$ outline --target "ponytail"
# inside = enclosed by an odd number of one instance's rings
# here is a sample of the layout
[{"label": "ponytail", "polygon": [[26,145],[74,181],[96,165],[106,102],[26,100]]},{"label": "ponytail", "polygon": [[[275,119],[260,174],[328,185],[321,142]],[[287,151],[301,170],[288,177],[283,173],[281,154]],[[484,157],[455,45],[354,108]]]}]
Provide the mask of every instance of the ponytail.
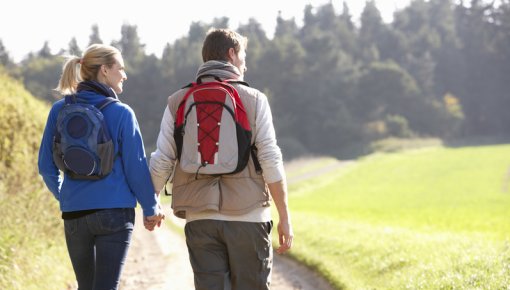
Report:
[{"label": "ponytail", "polygon": [[[120,51],[116,47],[100,44],[94,44],[89,46],[83,54],[82,58],[75,56],[71,56],[68,58],[63,66],[63,72],[59,81],[56,91],[63,95],[67,95],[76,93],[78,83],[82,81],[97,81],[98,74],[101,67],[103,65],[110,67],[116,62],[115,55],[120,55]],[[80,64],[80,69],[78,74],[78,64]]]},{"label": "ponytail", "polygon": [[78,72],[78,64],[80,64],[81,60],[78,56],[70,56],[67,60],[63,66],[63,72],[60,79],[57,87],[55,90],[59,92],[59,93],[63,95],[67,95],[75,93],[79,82],[81,81]]}]

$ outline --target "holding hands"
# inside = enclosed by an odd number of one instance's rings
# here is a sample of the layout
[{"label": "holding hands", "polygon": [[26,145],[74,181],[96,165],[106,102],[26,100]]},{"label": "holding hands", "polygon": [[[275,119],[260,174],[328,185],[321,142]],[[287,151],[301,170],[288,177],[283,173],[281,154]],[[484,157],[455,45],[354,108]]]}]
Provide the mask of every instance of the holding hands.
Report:
[{"label": "holding hands", "polygon": [[144,216],[143,220],[145,228],[150,231],[153,231],[156,226],[160,227],[162,222],[165,218],[165,216],[162,209],[158,201],[158,209],[155,215],[151,216]]}]

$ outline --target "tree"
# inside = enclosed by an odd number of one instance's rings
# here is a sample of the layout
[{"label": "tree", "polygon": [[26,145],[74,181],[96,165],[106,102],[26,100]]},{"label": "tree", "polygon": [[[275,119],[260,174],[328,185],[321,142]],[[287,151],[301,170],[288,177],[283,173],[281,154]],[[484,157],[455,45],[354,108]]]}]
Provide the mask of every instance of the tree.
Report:
[{"label": "tree", "polygon": [[1,39],[0,40],[0,65],[6,67],[12,65],[12,61]]},{"label": "tree", "polygon": [[[344,1],[340,15],[336,14],[332,2],[315,8],[311,4],[304,7],[304,25],[299,28],[294,19],[283,19],[281,13],[277,17],[274,37],[270,39],[255,19],[250,19],[238,27],[238,31],[249,38],[246,81],[266,94],[271,102],[275,126],[286,158],[307,153],[354,157],[368,147],[370,141],[391,136],[406,138],[419,136],[455,137],[461,124],[466,137],[480,134],[509,136],[510,115],[506,112],[510,102],[510,0],[500,0],[496,6],[485,0],[414,0],[406,7],[396,12],[392,23],[384,23],[375,0],[368,0],[362,13],[359,27],[353,23],[349,8]],[[122,50],[127,68],[128,79],[122,98],[137,112],[148,148],[154,144],[160,119],[168,94],[194,80],[197,68],[202,63],[201,50],[203,40],[210,27],[228,28],[228,17],[220,17],[209,23],[195,22],[190,25],[188,35],[167,44],[160,59],[153,55],[147,56],[138,36],[136,26],[123,25],[121,39],[113,43]],[[46,42],[41,51],[32,54],[20,64],[26,86],[36,95],[47,97],[60,73],[62,61],[53,57]],[[100,42],[97,24],[90,38]],[[0,41],[0,61],[4,61],[6,55]],[[69,49],[77,46],[74,39],[69,43]]]},{"label": "tree", "polygon": [[91,29],[92,29],[92,32],[90,36],[89,37],[89,46],[93,44],[102,44],[103,42],[101,38],[100,37],[99,32],[99,28],[97,24],[94,24]]},{"label": "tree", "polygon": [[188,39],[190,42],[194,42],[203,41],[206,35],[208,28],[205,24],[204,26],[201,22],[192,22],[189,29],[188,35]]},{"label": "tree", "polygon": [[124,91],[121,97],[123,101],[131,105],[137,114],[137,118],[140,124],[141,130],[143,133],[144,141],[147,145],[152,147],[155,143],[157,139],[158,130],[163,114],[163,109],[170,90],[166,79],[161,72],[162,70],[160,60],[155,55],[144,56],[143,60],[133,72],[127,71],[128,79],[124,86]]},{"label": "tree", "polygon": [[24,86],[36,97],[47,100],[51,102],[56,101],[54,100],[60,96],[53,90],[57,84],[62,71],[62,67],[63,59],[58,56],[48,56],[42,57],[38,55],[31,55],[21,63],[21,68]]},{"label": "tree", "polygon": [[49,58],[53,56],[52,52],[51,54],[51,49],[50,49],[48,41],[45,41],[43,47],[38,51],[37,56],[43,58]]},{"label": "tree", "polygon": [[486,4],[481,1],[472,0],[469,7],[459,5],[455,11],[459,38],[463,44],[460,51],[466,69],[463,74],[462,92],[456,94],[459,98],[466,118],[465,123],[465,133],[472,135],[494,135],[505,131],[507,116],[504,107],[509,104],[505,97],[508,86],[501,78],[501,72],[498,68],[500,59],[494,46],[499,25],[495,21],[497,13],[493,3]]},{"label": "tree", "polygon": [[[263,54],[270,42],[266,35],[265,31],[262,29],[261,24],[254,19],[250,18],[247,24],[239,25],[238,32],[248,38],[248,45],[246,63],[247,61],[248,75],[251,81],[252,79],[253,85],[257,87],[264,72],[258,69],[259,65],[263,58]],[[256,74],[253,72],[260,72],[261,75]]]},{"label": "tree", "polygon": [[387,62],[376,62],[371,64],[362,75],[359,84],[359,89],[357,114],[367,120],[371,121],[378,120],[389,114],[401,114],[406,111],[408,106],[420,93],[415,81],[407,72],[394,62],[391,61]]},{"label": "tree", "polygon": [[340,19],[347,27],[350,31],[354,31],[355,30],[355,26],[352,20],[352,16],[350,12],[350,10],[346,1],[343,1],[343,5],[342,14],[340,15]]},{"label": "tree", "polygon": [[217,18],[217,17],[213,19],[211,27],[216,28],[222,29],[226,29],[230,27],[229,22],[229,18],[227,17],[221,17]]},{"label": "tree", "polygon": [[390,61],[391,62],[375,63],[371,64],[360,79],[357,113],[362,116],[365,115],[363,119],[369,122],[380,121],[386,122],[393,119],[391,116],[399,116],[399,121],[411,130],[419,135],[444,137],[452,134],[453,130],[457,125],[458,117],[452,112],[448,111],[444,104],[432,98],[427,98],[419,88],[415,80],[410,74],[397,64]]},{"label": "tree", "polygon": [[68,52],[70,55],[81,56],[82,54],[82,52],[79,46],[75,37],[73,37],[69,43]]},{"label": "tree", "polygon": [[298,28],[295,22],[295,19],[293,18],[289,20],[282,19],[281,12],[280,10],[277,17],[277,24],[275,30],[275,38],[280,37],[286,35],[297,35],[298,31]]},{"label": "tree", "polygon": [[145,45],[141,43],[137,30],[137,26],[135,25],[123,24],[121,28],[121,39],[118,41],[113,41],[112,45],[118,48],[122,53],[123,57],[125,61],[125,65],[128,71],[135,72],[138,65],[140,65],[143,61],[145,56]]}]

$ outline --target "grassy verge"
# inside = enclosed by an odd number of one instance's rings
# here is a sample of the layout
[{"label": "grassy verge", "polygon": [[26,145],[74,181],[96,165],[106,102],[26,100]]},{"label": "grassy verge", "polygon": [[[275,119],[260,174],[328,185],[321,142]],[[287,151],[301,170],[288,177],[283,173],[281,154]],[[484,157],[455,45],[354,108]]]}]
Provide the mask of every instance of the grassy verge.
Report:
[{"label": "grassy verge", "polygon": [[349,169],[301,182],[290,186],[290,201],[296,240],[292,253],[296,258],[317,269],[339,289],[506,289],[510,283],[510,224],[507,219],[510,208],[510,193],[507,186],[510,162],[510,145],[500,146],[472,147],[451,149],[443,148],[431,148],[391,154],[377,154],[363,159]]},{"label": "grassy verge", "polygon": [[58,208],[58,203],[45,188],[41,179],[37,173],[37,157],[39,144],[49,108],[48,105],[37,100],[26,91],[20,83],[9,78],[0,70],[0,211],[2,215],[0,222],[0,289],[65,289],[70,281],[74,281],[74,275],[67,254],[64,238],[62,222]]},{"label": "grassy verge", "polygon": [[62,224],[57,204],[49,192],[45,191],[23,193],[22,194],[2,196],[0,207],[3,217],[0,221],[1,232],[0,237],[0,289],[49,289],[65,289],[75,279],[66,249]]},{"label": "grassy verge", "polygon": [[308,158],[303,158],[295,159],[285,164],[285,168],[288,180],[289,179],[297,177],[310,173],[338,162],[339,161],[335,159],[330,157],[312,157]]}]

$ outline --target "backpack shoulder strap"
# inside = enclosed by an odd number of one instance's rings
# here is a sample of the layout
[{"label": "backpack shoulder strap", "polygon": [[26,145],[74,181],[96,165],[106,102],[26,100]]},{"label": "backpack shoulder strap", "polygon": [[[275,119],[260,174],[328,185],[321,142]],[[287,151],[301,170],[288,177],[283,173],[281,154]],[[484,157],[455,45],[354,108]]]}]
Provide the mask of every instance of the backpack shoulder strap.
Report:
[{"label": "backpack shoulder strap", "polygon": [[111,97],[106,97],[105,100],[102,101],[95,105],[95,107],[101,111],[102,110],[110,104],[117,102],[119,102],[119,100]]},{"label": "backpack shoulder strap", "polygon": [[77,98],[75,94],[71,94],[73,95],[66,95],[64,99],[65,100],[65,104],[72,104],[77,103]]},{"label": "backpack shoulder strap", "polygon": [[190,83],[186,85],[181,88],[182,89],[191,88],[194,84],[195,83]]}]

